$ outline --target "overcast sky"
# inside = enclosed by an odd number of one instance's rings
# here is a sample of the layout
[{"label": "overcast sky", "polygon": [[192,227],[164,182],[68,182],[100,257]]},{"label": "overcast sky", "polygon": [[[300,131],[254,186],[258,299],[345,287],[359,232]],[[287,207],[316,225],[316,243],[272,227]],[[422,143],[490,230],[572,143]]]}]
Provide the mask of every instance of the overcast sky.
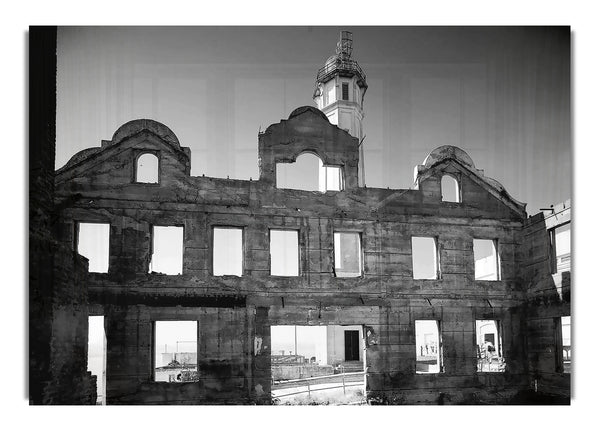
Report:
[{"label": "overcast sky", "polygon": [[151,118],[167,125],[192,152],[192,175],[258,179],[257,132],[287,117],[297,106],[312,105],[315,74],[334,50],[341,29],[354,33],[354,55],[366,73],[369,87],[365,99],[365,166],[367,187],[411,188],[414,166],[422,162],[430,151],[441,145],[455,145],[465,149],[484,174],[500,181],[514,198],[526,203],[529,214],[571,197],[570,88],[570,44],[568,28],[536,27],[121,27],[58,28],[57,168],[62,166],[76,151],[100,145],[101,139],[109,139],[120,125],[135,118]]}]

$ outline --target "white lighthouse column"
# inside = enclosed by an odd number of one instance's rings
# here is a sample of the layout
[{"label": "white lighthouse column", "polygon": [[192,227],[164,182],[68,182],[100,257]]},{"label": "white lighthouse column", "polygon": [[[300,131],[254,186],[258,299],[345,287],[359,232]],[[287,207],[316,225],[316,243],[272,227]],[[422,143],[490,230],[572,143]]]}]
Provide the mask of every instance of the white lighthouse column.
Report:
[{"label": "white lighthouse column", "polygon": [[363,122],[365,114],[363,108],[364,97],[367,89],[366,76],[356,61],[351,58],[352,50],[352,33],[343,31],[340,36],[335,55],[329,57],[318,73],[315,85],[314,100],[318,107],[328,118],[330,122],[345,130],[359,140],[359,186],[364,186],[364,167],[363,144],[364,136]]}]

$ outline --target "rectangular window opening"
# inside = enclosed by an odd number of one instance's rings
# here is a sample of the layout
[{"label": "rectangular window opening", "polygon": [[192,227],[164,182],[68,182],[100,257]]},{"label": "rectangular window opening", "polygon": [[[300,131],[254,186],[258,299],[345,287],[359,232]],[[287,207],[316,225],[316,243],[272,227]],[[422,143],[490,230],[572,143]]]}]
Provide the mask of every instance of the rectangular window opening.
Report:
[{"label": "rectangular window opening", "polygon": [[483,239],[474,239],[473,244],[475,268],[475,280],[491,280],[493,281],[500,280],[500,262],[497,245],[498,244],[497,240]]},{"label": "rectangular window opening", "polygon": [[362,275],[362,262],[361,239],[359,233],[347,232],[334,232],[334,255],[335,273],[336,277],[358,277]]},{"label": "rectangular window opening", "polygon": [[213,230],[213,275],[217,276],[228,275],[242,276],[243,270],[243,229],[231,227],[215,227]]},{"label": "rectangular window opening", "polygon": [[439,265],[439,258],[436,238],[430,237],[412,237],[411,241],[412,251],[412,257],[413,279],[438,279],[440,274]]},{"label": "rectangular window opening", "polygon": [[555,274],[570,271],[571,255],[570,257],[571,245],[571,240],[570,223],[566,223],[550,230],[549,232],[550,236],[551,252],[551,265],[552,273]]},{"label": "rectangular window opening", "polygon": [[365,363],[365,339],[362,325],[326,325],[312,326],[279,325],[270,327],[271,343],[271,359],[272,395],[283,404],[293,405],[314,402],[318,404],[344,404],[363,402],[366,394]]},{"label": "rectangular window opening", "polygon": [[441,339],[439,329],[439,322],[435,320],[415,320],[415,327],[416,361],[416,373],[421,374],[440,373],[442,369]]},{"label": "rectangular window opening", "polygon": [[477,364],[477,372],[505,372],[505,365],[502,349],[502,338],[501,327],[498,320],[476,320]]},{"label": "rectangular window opening", "polygon": [[149,268],[150,273],[155,272],[170,275],[178,275],[182,274],[183,262],[183,227],[177,226],[153,226],[152,233],[152,255]]},{"label": "rectangular window opening", "polygon": [[349,87],[348,83],[342,83],[342,99],[347,101],[348,99],[349,101]]},{"label": "rectangular window opening", "polygon": [[109,265],[109,249],[110,225],[105,223],[83,223],[78,223],[77,248],[77,252],[88,259],[89,263],[89,272],[98,273],[107,273]]},{"label": "rectangular window opening", "polygon": [[155,321],[154,354],[155,365],[154,372],[154,382],[170,382],[174,383],[198,381],[197,362],[198,330],[198,321]]},{"label": "rectangular window opening", "polygon": [[88,321],[88,347],[87,370],[96,376],[97,394],[96,405],[106,405],[106,353],[107,349],[106,338],[104,327],[104,316],[89,316]]},{"label": "rectangular window opening", "polygon": [[271,275],[282,276],[299,276],[299,255],[298,230],[278,230],[272,229],[270,232],[270,247]]}]

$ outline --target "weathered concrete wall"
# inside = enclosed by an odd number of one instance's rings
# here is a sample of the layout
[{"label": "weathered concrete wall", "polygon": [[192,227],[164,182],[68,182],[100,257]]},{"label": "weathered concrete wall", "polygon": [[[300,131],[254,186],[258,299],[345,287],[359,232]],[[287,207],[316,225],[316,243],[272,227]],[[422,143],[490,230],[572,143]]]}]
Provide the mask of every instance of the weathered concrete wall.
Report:
[{"label": "weathered concrete wall", "polygon": [[88,333],[87,278],[87,260],[61,245],[53,252],[53,271],[52,278],[53,282],[52,295],[46,299],[52,308],[52,318],[50,324],[50,377],[45,383],[42,404],[96,404],[96,382],[97,378],[87,371]]},{"label": "weathered concrete wall", "polygon": [[[524,368],[520,316],[514,316],[504,307],[491,308],[475,301],[442,299],[424,307],[417,303],[397,303],[386,309],[384,324],[380,326],[379,343],[374,351],[367,349],[367,364],[369,368],[368,389],[375,400],[382,403],[433,404],[450,404],[505,403],[520,390],[526,389],[526,376]],[[490,319],[499,320],[502,327],[503,352],[507,365],[505,373],[476,373],[476,362],[475,319]],[[438,320],[440,324],[443,373],[438,374],[416,374],[414,321],[423,319]]]},{"label": "weathered concrete wall", "polygon": [[527,300],[522,312],[526,316],[527,332],[527,355],[530,377],[530,386],[540,393],[558,397],[564,402],[568,402],[570,395],[570,374],[562,371],[560,365],[560,352],[557,352],[557,323],[561,316],[570,316],[571,278],[570,271],[553,274],[551,262],[552,257],[549,230],[555,227],[571,221],[571,208],[570,201],[555,206],[553,210],[540,213],[527,220],[523,233],[525,264],[522,271],[522,276],[526,283]]},{"label": "weathered concrete wall", "polygon": [[[253,353],[251,349],[248,309],[244,308],[204,307],[153,307],[142,305],[112,306],[105,308],[107,347],[107,404],[233,404],[245,401],[251,403],[252,365]],[[154,351],[153,346],[153,323],[160,320],[194,320],[199,322],[198,351],[198,366],[199,382],[175,383],[153,382]]]},{"label": "weathered concrete wall", "polygon": [[87,348],[88,326],[87,291],[87,261],[83,258],[64,246],[50,241],[40,241],[39,238],[30,237],[30,250],[35,252],[30,258],[30,289],[34,289],[32,279],[39,285],[45,285],[43,292],[38,291],[31,297],[29,333],[30,365],[30,392],[29,396],[31,404],[96,404],[96,378],[87,371]]},{"label": "weathered concrete wall", "polygon": [[[368,395],[377,403],[505,403],[529,385],[524,338],[524,316],[514,310],[524,302],[526,294],[521,273],[524,208],[462,158],[440,152],[442,158],[420,170],[419,190],[392,190],[359,188],[349,179],[356,175],[357,141],[310,110],[301,110],[286,121],[271,126],[260,136],[261,180],[243,181],[188,176],[189,158],[165,127],[146,120],[130,123],[122,138],[115,138],[101,150],[87,150],[74,157],[57,175],[57,201],[67,202],[60,213],[60,240],[72,247],[77,221],[110,223],[110,266],[107,274],[89,274],[90,303],[105,314],[108,346],[107,393],[108,403],[269,403],[271,381],[270,327],[276,325],[363,325],[371,334],[366,351]],[[182,318],[199,321],[199,383],[152,383],[152,322]],[[289,150],[293,156],[306,149],[316,152],[328,163],[345,165],[346,190],[326,193],[274,189],[274,164]],[[184,227],[183,275],[148,274],[152,225],[178,225]],[[244,276],[212,276],[212,228],[216,226],[242,226],[244,238]],[[414,320],[423,318],[440,320],[443,343],[443,372],[437,375],[416,375]],[[506,373],[476,373],[475,319],[493,319],[501,321]],[[297,229],[299,233],[300,275],[296,277],[270,276],[269,228]],[[360,232],[364,259],[364,275],[356,278],[335,278],[333,272],[333,235],[336,230]],[[434,236],[439,244],[441,278],[436,280],[414,280],[412,274],[411,236]],[[473,237],[498,240],[502,275],[499,281],[474,281]],[[160,152],[161,176],[160,185],[135,184],[132,179],[133,162],[139,149]],[[460,177],[463,203],[441,202],[440,177],[449,170]]]},{"label": "weathered concrete wall", "polygon": [[334,373],[333,366],[308,364],[299,365],[293,364],[280,364],[271,366],[272,374],[272,378],[275,380],[288,380],[305,378],[330,375]]},{"label": "weathered concrete wall", "polygon": [[29,396],[31,404],[41,404],[43,397],[43,391],[50,374],[50,346],[52,310],[45,299],[52,294],[52,256],[54,247],[51,224],[54,194],[55,123],[54,112],[56,105],[56,28],[32,28],[29,35],[30,69],[30,102],[29,137],[30,141],[29,160],[29,330]]}]

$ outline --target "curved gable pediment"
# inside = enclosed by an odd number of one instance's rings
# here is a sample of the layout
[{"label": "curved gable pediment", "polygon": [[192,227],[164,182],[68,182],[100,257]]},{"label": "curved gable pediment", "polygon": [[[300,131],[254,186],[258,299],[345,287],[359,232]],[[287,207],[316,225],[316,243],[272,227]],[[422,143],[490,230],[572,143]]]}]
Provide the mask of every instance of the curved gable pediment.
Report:
[{"label": "curved gable pediment", "polygon": [[515,199],[509,194],[501,183],[494,179],[484,175],[484,171],[476,168],[472,159],[465,151],[458,147],[446,145],[435,149],[427,156],[422,165],[418,165],[415,170],[415,185],[420,189],[420,184],[433,177],[439,180],[443,174],[455,172],[459,172],[471,181],[488,192],[492,196],[499,200],[506,206],[524,218],[526,217],[525,204]]},{"label": "curved gable pediment", "polygon": [[[113,177],[118,177],[121,170],[129,170],[126,174],[132,178],[132,170],[135,159],[142,151],[153,151],[161,154],[163,160],[171,162],[162,165],[169,166],[170,170],[190,174],[190,149],[186,147],[181,147],[175,134],[166,126],[156,121],[147,119],[141,119],[128,122],[118,128],[110,141],[103,140],[101,147],[88,148],[77,153],[62,167],[56,171],[56,182],[60,183],[78,177],[83,174],[87,177],[106,174],[107,170],[112,170]],[[168,170],[163,169],[163,173],[168,173]]]}]

